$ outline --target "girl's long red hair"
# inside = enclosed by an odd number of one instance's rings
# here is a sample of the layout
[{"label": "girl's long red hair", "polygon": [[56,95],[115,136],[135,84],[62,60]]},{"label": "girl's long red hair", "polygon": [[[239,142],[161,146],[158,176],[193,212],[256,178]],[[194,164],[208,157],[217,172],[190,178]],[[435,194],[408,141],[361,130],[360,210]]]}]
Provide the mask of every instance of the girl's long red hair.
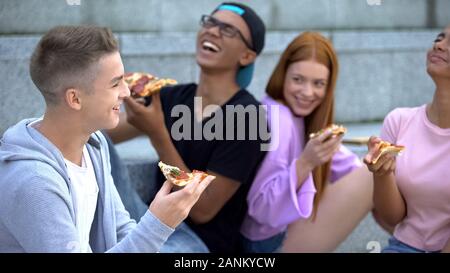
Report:
[{"label": "girl's long red hair", "polygon": [[[333,123],[334,117],[334,92],[336,84],[338,72],[338,64],[337,55],[330,41],[318,33],[312,32],[305,32],[294,39],[284,51],[267,84],[266,91],[273,99],[285,102],[283,91],[287,68],[293,63],[301,61],[313,60],[326,66],[330,71],[327,87],[326,94],[321,104],[309,115],[304,117],[305,125],[305,141],[309,140],[309,134],[317,131]],[[314,201],[314,215],[316,214],[318,204],[322,196],[329,179],[331,162],[331,161],[317,167],[313,171],[313,178],[317,192]]]}]

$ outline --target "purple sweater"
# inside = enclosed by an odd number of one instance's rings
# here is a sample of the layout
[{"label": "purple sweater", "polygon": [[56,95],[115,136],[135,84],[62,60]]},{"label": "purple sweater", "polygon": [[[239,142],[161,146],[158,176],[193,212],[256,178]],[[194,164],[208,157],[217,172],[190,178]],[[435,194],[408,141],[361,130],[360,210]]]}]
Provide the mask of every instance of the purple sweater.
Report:
[{"label": "purple sweater", "polygon": [[[294,116],[288,107],[266,96],[261,103],[267,106],[268,121],[270,126],[272,138],[271,147],[260,167],[247,197],[248,210],[240,232],[247,238],[254,241],[267,239],[286,230],[288,225],[301,218],[309,218],[313,208],[313,202],[316,191],[311,172],[298,191],[297,182],[296,161],[302,153],[304,146],[304,118]],[[361,162],[356,155],[343,146],[333,157],[331,168],[331,183],[344,176],[356,168],[361,166]]]}]

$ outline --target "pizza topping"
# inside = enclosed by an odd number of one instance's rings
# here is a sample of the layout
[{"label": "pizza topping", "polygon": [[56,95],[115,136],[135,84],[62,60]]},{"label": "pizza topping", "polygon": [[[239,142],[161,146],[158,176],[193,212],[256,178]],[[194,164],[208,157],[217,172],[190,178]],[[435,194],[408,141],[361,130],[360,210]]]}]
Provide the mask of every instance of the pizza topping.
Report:
[{"label": "pizza topping", "polygon": [[178,170],[176,169],[171,169],[171,175],[173,175],[175,179],[189,179],[190,177],[183,171],[179,169]]},{"label": "pizza topping", "polygon": [[193,170],[192,173],[187,173],[180,169],[176,167],[168,165],[160,161],[158,165],[163,173],[167,180],[178,186],[184,186],[194,180],[194,178],[200,175],[200,179],[202,180],[208,176],[208,174],[204,172],[196,170]]},{"label": "pizza topping", "polygon": [[172,79],[160,79],[150,74],[146,73],[135,72],[133,73],[127,73],[123,76],[129,88],[133,97],[143,97],[150,96],[154,93],[159,91],[159,90],[167,85],[173,85],[177,84],[177,81]]},{"label": "pizza topping", "polygon": [[136,81],[136,85],[140,85],[140,84],[144,85],[148,83],[151,79],[152,78],[148,78],[150,77],[143,75],[145,76],[143,76]]},{"label": "pizza topping", "polygon": [[174,175],[175,176],[179,176],[180,174],[180,170],[173,168],[174,169],[170,169],[170,174]]},{"label": "pizza topping", "polygon": [[133,86],[131,90],[133,92],[137,94],[141,94],[144,91],[145,85],[141,84],[136,84],[138,85]]}]

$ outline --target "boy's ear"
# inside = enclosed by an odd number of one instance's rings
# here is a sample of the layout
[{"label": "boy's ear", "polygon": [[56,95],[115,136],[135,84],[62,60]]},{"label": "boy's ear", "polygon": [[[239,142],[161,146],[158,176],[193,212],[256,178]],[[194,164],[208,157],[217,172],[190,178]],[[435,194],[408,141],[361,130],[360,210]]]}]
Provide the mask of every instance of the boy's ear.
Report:
[{"label": "boy's ear", "polygon": [[254,62],[257,56],[256,52],[253,51],[249,49],[247,49],[243,54],[240,60],[240,65],[242,66],[246,66]]},{"label": "boy's ear", "polygon": [[75,110],[80,110],[81,108],[81,101],[82,103],[81,94],[81,90],[73,88],[70,88],[65,91],[64,99],[65,101],[69,107]]}]

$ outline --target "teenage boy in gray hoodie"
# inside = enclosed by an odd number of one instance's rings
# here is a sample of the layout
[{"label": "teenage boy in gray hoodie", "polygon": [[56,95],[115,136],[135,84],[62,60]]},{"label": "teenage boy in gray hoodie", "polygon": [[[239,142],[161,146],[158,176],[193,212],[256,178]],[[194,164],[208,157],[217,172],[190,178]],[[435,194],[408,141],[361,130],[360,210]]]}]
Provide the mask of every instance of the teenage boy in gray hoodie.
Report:
[{"label": "teenage boy in gray hoodie", "polygon": [[166,181],[138,224],[132,220],[123,205],[112,180],[108,147],[105,138],[98,130],[114,128],[119,122],[119,109],[123,99],[129,95],[129,91],[123,79],[124,69],[115,38],[108,28],[83,26],[79,27],[57,27],[49,31],[40,41],[31,58],[30,69],[31,78],[44,97],[47,107],[43,118],[23,120],[5,132],[0,144],[0,252],[157,252],[177,225],[186,218],[191,208],[214,177],[209,176],[202,181],[197,180],[178,191],[171,193],[172,185]]}]

